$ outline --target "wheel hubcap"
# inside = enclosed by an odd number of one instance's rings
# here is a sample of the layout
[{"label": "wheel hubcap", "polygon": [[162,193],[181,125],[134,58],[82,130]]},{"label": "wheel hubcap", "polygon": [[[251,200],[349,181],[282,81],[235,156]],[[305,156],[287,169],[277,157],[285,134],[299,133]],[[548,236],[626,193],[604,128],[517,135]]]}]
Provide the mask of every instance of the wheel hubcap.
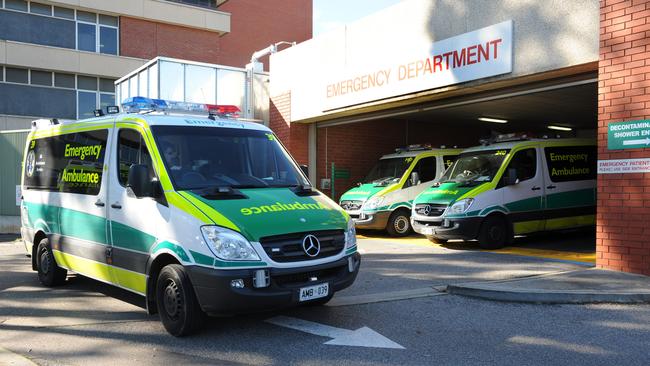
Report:
[{"label": "wheel hubcap", "polygon": [[409,223],[407,218],[403,216],[400,216],[395,220],[394,225],[395,230],[399,233],[403,233],[407,231]]},{"label": "wheel hubcap", "polygon": [[43,274],[47,274],[49,272],[50,268],[50,259],[47,252],[43,251],[41,254],[40,259],[40,269]]},{"label": "wheel hubcap", "polygon": [[177,285],[174,281],[170,281],[167,285],[164,290],[164,304],[165,310],[169,317],[174,318],[178,316],[181,310],[181,306],[182,304],[180,292]]}]

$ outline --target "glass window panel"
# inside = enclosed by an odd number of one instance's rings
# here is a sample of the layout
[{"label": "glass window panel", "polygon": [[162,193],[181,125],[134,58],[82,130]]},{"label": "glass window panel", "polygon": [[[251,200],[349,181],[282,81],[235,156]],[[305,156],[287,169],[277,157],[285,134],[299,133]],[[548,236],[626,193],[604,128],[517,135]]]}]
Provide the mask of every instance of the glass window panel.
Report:
[{"label": "glass window panel", "polygon": [[187,94],[184,101],[196,103],[216,104],[216,73],[214,68],[191,65],[185,65],[185,90]]},{"label": "glass window panel", "polygon": [[160,86],[160,99],[164,99],[178,101],[184,101],[184,96],[183,69],[183,65],[179,63],[160,61],[160,76],[159,80]]},{"label": "glass window panel", "polygon": [[110,79],[108,79],[100,78],[100,82],[99,89],[100,91],[114,93],[115,91],[115,87],[114,80]]},{"label": "glass window panel", "polygon": [[5,0],[5,8],[13,10],[15,10],[27,12],[28,8],[27,3],[26,1],[18,0]]},{"label": "glass window panel", "polygon": [[82,23],[77,23],[77,31],[77,49],[84,51],[96,52],[96,26]]},{"label": "glass window panel", "polygon": [[99,15],[99,23],[105,25],[117,27],[118,25],[118,19],[117,17],[100,14]]},{"label": "glass window panel", "polygon": [[147,89],[148,85],[148,77],[147,70],[145,69],[139,73],[139,88],[138,95],[140,96],[149,97],[149,94]]},{"label": "glass window panel", "polygon": [[55,73],[55,86],[58,87],[71,88],[75,88],[75,76],[71,74]]},{"label": "glass window panel", "polygon": [[149,69],[149,97],[152,98],[158,98],[158,65],[157,63],[152,65]]},{"label": "glass window panel", "polygon": [[129,79],[129,93],[131,97],[139,96],[138,95],[138,76],[136,75]]},{"label": "glass window panel", "polygon": [[78,91],[78,119],[90,118],[94,117],[94,110],[97,109],[96,101],[97,95],[95,92],[88,92]]},{"label": "glass window panel", "polygon": [[217,104],[228,105],[234,105],[243,110],[245,95],[245,72],[219,69],[217,71]]},{"label": "glass window panel", "polygon": [[77,88],[79,89],[96,91],[98,88],[97,78],[95,77],[81,76],[77,76]]},{"label": "glass window panel", "polygon": [[100,108],[104,111],[106,111],[106,107],[108,106],[112,106],[116,105],[115,102],[115,95],[111,94],[107,94],[101,93],[100,96]]},{"label": "glass window panel", "polygon": [[123,82],[119,84],[119,90],[120,88],[119,97],[119,103],[121,103],[127,98],[130,96],[129,93],[128,86],[129,82],[128,80],[124,80]]},{"label": "glass window panel", "polygon": [[28,70],[26,69],[7,67],[6,70],[6,82],[23,83],[28,83]]},{"label": "glass window panel", "polygon": [[52,86],[52,72],[51,72],[32,70],[31,73],[31,84],[48,86]]},{"label": "glass window panel", "polygon": [[73,9],[66,8],[54,6],[54,16],[69,19],[74,20],[75,15]]},{"label": "glass window panel", "polygon": [[4,67],[0,66],[0,81],[4,81]]},{"label": "glass window panel", "polygon": [[77,20],[94,23],[98,22],[97,21],[96,15],[97,14],[88,12],[82,11],[77,10]]},{"label": "glass window panel", "polygon": [[30,5],[30,12],[32,13],[51,16],[52,14],[52,10],[50,5],[48,5],[37,3],[32,2]]},{"label": "glass window panel", "polygon": [[117,55],[117,44],[118,40],[117,33],[117,29],[113,28],[104,27],[100,27],[100,53]]}]

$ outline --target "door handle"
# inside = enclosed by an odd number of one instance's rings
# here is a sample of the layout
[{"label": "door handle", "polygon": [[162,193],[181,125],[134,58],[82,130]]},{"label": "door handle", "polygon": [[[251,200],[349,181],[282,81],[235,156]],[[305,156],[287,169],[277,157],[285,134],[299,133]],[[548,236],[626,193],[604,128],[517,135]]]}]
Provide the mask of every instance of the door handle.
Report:
[{"label": "door handle", "polygon": [[554,185],[550,185],[545,188],[549,189],[554,189],[557,187]]},{"label": "door handle", "polygon": [[98,199],[94,204],[99,207],[104,207],[105,205],[105,203]]},{"label": "door handle", "polygon": [[535,186],[531,188],[531,190],[536,191],[541,189],[541,187],[537,187]]},{"label": "door handle", "polygon": [[116,202],[112,204],[111,203],[111,208],[117,209],[121,209],[123,207],[118,203],[120,202]]}]

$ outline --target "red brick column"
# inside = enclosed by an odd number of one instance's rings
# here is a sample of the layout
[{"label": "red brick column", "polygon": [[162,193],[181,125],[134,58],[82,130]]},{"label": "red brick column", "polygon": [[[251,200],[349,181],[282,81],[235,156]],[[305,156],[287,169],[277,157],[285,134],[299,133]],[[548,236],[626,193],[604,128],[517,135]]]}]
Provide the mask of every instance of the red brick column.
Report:
[{"label": "red brick column", "polygon": [[[640,158],[650,158],[650,149],[607,150],[607,133],[609,123],[615,122],[650,119],[650,2],[646,0],[600,0],[600,44],[598,112],[598,160]],[[633,174],[607,174],[598,176],[597,242],[596,246],[598,267],[650,275],[650,173]]]},{"label": "red brick column", "polygon": [[291,124],[291,93],[288,92],[271,98],[270,105],[269,126],[282,142],[299,164],[308,164],[308,142],[309,126],[302,124]]}]

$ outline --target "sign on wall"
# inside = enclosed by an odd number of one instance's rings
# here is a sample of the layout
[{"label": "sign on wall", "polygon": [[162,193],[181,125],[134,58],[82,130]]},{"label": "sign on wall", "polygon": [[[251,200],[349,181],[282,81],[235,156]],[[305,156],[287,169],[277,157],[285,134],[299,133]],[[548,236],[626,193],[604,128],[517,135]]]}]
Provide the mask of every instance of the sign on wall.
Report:
[{"label": "sign on wall", "polygon": [[628,173],[645,173],[650,172],[650,158],[642,158],[638,159],[628,159],[606,160],[598,160],[598,174],[605,174]]},{"label": "sign on wall", "polygon": [[325,80],[323,110],[329,110],[405,94],[441,87],[512,72],[512,52],[513,22],[509,20],[504,22],[429,44],[414,45],[413,52],[407,53],[386,51],[380,60],[370,58],[361,62],[357,59],[355,64]]},{"label": "sign on wall", "polygon": [[650,120],[640,120],[638,121],[632,121],[616,123],[610,123],[608,126],[608,150],[614,150],[650,147]]}]

